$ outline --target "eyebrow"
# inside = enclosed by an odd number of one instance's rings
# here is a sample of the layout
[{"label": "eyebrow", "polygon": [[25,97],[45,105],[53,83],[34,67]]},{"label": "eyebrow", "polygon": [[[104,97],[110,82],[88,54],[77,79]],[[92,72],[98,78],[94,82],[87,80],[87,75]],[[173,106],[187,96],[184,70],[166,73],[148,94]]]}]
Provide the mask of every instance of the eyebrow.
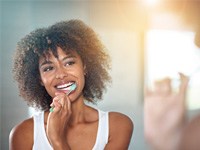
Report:
[{"label": "eyebrow", "polygon": [[76,58],[76,56],[72,54],[70,54],[68,55],[61,60],[63,61],[69,58]]},{"label": "eyebrow", "polygon": [[45,59],[46,60],[39,65],[41,67],[44,65],[48,64],[52,64],[52,62]]},{"label": "eyebrow", "polygon": [[[44,59],[46,60],[39,65],[41,67],[44,65],[48,64],[52,64],[52,62],[46,59]],[[61,60],[63,61],[69,58],[76,58],[76,56],[71,54],[68,55]]]}]

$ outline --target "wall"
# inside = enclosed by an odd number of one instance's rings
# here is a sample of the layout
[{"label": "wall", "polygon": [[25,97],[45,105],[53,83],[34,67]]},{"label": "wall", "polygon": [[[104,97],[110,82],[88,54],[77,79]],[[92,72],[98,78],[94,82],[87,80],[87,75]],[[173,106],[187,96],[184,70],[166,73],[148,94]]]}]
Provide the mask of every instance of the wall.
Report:
[{"label": "wall", "polygon": [[[2,124],[1,126],[1,120],[2,112],[1,114],[2,106],[1,108],[2,94],[2,83],[1,85],[2,77],[2,68],[1,70],[2,66],[1,68],[2,64],[2,55],[0,55],[0,134],[1,136],[1,132],[2,126],[1,128]],[[1,25],[2,23],[2,17],[0,17],[0,51],[1,52],[2,47],[1,47],[2,45],[1,41],[2,37],[2,33],[1,35],[2,31]],[[2,10],[1,12],[2,8],[1,1],[0,2],[0,16],[2,15]],[[0,143],[2,143],[1,139],[3,138],[0,138]]]}]

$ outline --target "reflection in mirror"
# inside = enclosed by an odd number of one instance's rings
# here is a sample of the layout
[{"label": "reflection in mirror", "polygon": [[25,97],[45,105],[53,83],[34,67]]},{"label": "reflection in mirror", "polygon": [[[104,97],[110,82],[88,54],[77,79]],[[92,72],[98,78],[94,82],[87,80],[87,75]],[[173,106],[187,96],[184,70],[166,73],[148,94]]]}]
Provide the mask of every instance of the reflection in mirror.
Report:
[{"label": "reflection in mirror", "polygon": [[159,80],[166,77],[170,77],[172,80],[172,87],[176,89],[180,85],[178,73],[180,72],[185,74],[185,75],[189,76],[190,80],[188,95],[187,99],[188,101],[188,109],[196,109],[200,108],[200,104],[198,100],[199,93],[197,89],[200,89],[200,79],[198,76],[200,73],[200,54],[198,48],[194,44],[194,39],[195,33],[187,31],[167,30],[150,30],[147,34],[147,42],[146,49],[147,59],[146,63],[147,67],[147,81],[152,87],[154,80]]},{"label": "reflection in mirror", "polygon": [[[144,124],[145,128],[144,131],[146,140],[149,145],[150,149],[157,150],[179,150],[181,146],[181,150],[189,150],[189,148],[195,149],[199,149],[200,147],[195,139],[199,138],[197,134],[200,129],[197,125],[199,121],[199,117],[195,120],[192,119],[200,114],[200,101],[199,103],[200,91],[200,52],[199,48],[200,40],[199,36],[200,26],[200,20],[199,16],[200,12],[200,1],[172,0],[162,0],[150,6],[149,4],[148,25],[146,34],[145,57],[145,86],[146,86],[144,98]],[[180,71],[183,74],[179,74]]]}]

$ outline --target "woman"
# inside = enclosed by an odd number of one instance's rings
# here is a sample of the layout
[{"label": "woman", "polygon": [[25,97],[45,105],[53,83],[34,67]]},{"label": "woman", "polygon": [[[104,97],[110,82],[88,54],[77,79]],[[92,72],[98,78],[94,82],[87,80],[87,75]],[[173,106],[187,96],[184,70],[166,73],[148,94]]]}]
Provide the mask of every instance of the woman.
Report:
[{"label": "woman", "polygon": [[[128,117],[120,113],[114,112],[105,112],[93,108],[85,104],[84,101],[94,102],[101,99],[107,84],[111,80],[108,73],[109,65],[109,57],[106,53],[102,44],[99,40],[95,32],[89,27],[79,20],[71,20],[57,23],[47,28],[38,29],[32,32],[20,41],[18,45],[14,63],[13,73],[15,78],[18,83],[20,94],[27,102],[31,106],[41,110],[42,112],[24,121],[12,129],[10,136],[10,150],[27,149],[32,149],[36,150],[43,149],[66,150],[71,149],[92,150],[101,150],[105,149],[114,150],[127,150],[130,141],[133,129],[133,123]],[[72,86],[76,88],[72,91],[69,91]],[[53,111],[49,111],[51,106]]]}]

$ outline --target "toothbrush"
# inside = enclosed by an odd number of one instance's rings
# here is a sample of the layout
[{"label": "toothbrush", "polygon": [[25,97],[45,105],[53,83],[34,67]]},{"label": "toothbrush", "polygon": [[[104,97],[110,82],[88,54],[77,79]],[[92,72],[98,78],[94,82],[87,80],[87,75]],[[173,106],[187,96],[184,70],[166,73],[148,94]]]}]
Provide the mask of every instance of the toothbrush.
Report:
[{"label": "toothbrush", "polygon": [[[70,89],[68,93],[65,94],[68,95],[73,91],[75,90],[77,86],[75,82],[74,84],[70,86]],[[54,108],[55,107],[52,107],[48,110],[51,112],[53,112]]]}]

